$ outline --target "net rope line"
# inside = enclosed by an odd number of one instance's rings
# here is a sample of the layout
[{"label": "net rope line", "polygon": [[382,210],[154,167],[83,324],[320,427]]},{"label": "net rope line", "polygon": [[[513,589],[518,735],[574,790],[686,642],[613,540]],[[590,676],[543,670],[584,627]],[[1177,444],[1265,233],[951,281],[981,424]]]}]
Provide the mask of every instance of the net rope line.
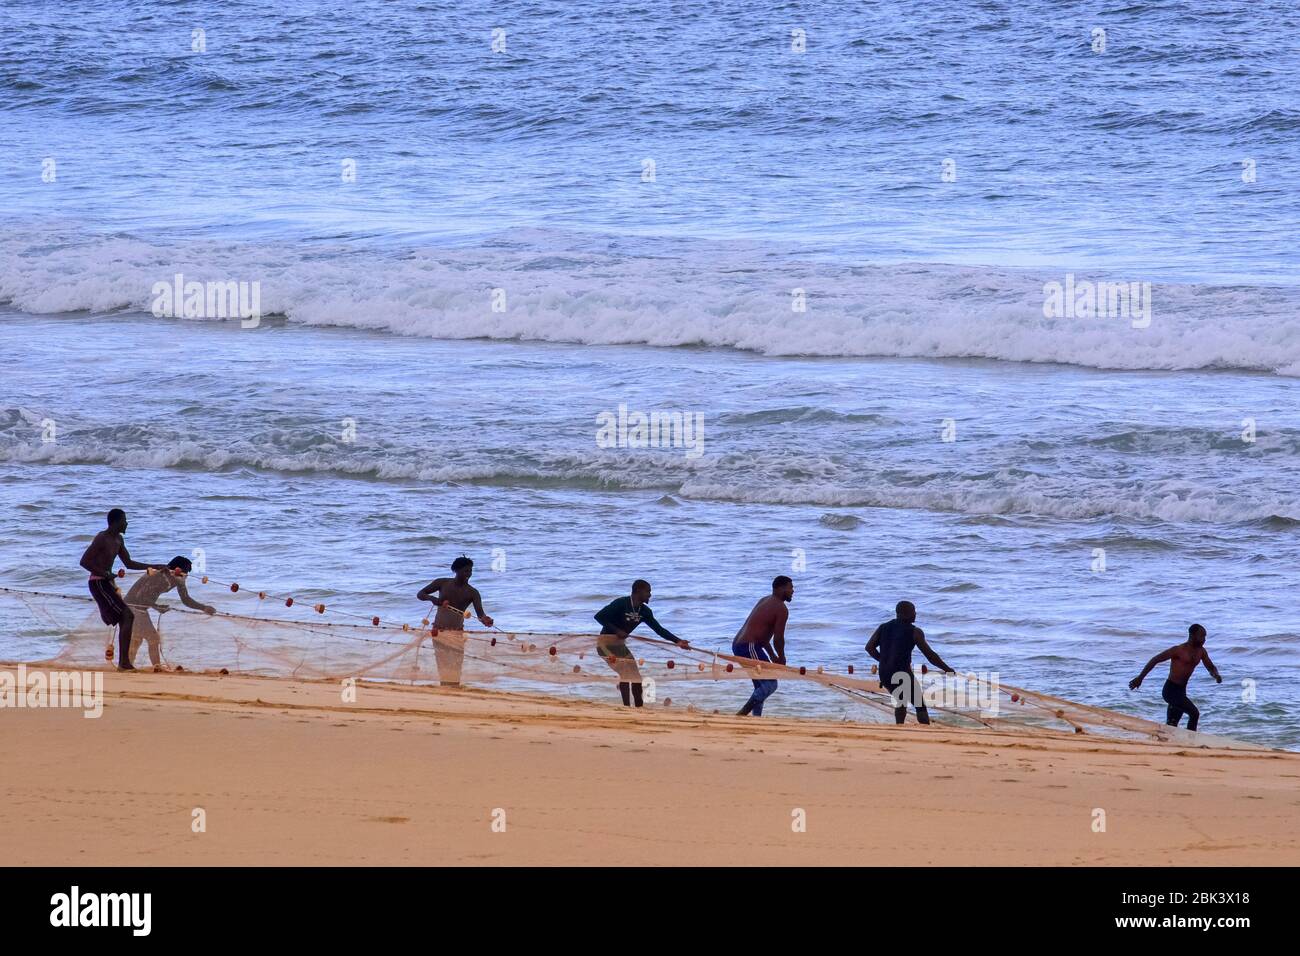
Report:
[{"label": "net rope line", "polygon": [[[679,669],[675,658],[653,663],[670,671],[680,669],[678,676],[717,680],[749,677],[808,681],[839,691],[878,711],[892,714],[894,700],[878,681],[825,672],[824,666],[797,668],[772,662],[761,662],[693,646],[686,650],[666,640],[630,634],[627,639],[664,650],[671,648],[686,659]],[[222,611],[211,616],[252,625],[268,625],[308,634],[323,632],[353,642],[386,645],[395,649],[379,659],[346,667],[349,676],[360,677],[388,666],[411,651],[416,655],[415,663],[403,673],[415,682],[424,674],[418,661],[420,647],[429,636],[437,640],[437,628],[385,623],[375,616],[343,611],[320,604],[312,606],[319,615],[328,612],[368,620],[369,624],[284,619]],[[1089,724],[1163,740],[1169,738],[1171,729],[1146,719],[997,682],[993,684],[974,673],[948,675],[1002,695],[1047,719],[1062,721],[1081,734]],[[507,631],[494,626],[490,631],[459,631],[465,642],[465,657],[506,672],[512,668],[509,660],[495,659],[487,649],[498,646],[497,634],[511,641],[524,638],[515,646],[528,655],[540,648],[527,638],[549,639],[552,643],[543,659],[558,657],[558,644],[579,642],[594,652],[597,636],[591,632],[574,633]],[[935,710],[993,729],[1012,722],[1018,730],[1046,730],[1003,715],[982,716],[972,707],[933,706]],[[90,597],[0,586],[0,593],[65,601],[81,605],[94,604]],[[361,629],[413,633],[408,641],[384,640],[350,633]],[[311,648],[302,648],[290,676],[310,667]],[[598,669],[583,674],[582,680],[611,681],[617,678]],[[210,615],[172,604],[169,611],[202,619]],[[240,650],[258,650],[243,637],[235,636],[237,671]],[[521,679],[554,682],[559,675],[553,673],[528,675]],[[284,598],[262,592],[244,592],[257,595],[259,611],[268,597]],[[924,686],[925,665],[917,682]],[[338,676],[327,671],[316,671],[323,676]],[[225,585],[238,594],[239,585]],[[205,577],[206,583],[223,584]],[[286,599],[287,608],[297,603]]]},{"label": "net rope line", "polygon": [[[689,649],[677,648],[682,654],[695,654],[695,662],[702,672],[707,662],[701,658],[712,659],[715,663],[709,676],[721,680],[715,662],[720,659],[732,666],[726,668],[726,673],[732,673],[735,665],[757,677],[767,674],[769,678],[804,679],[845,692],[880,709],[892,712],[892,698],[879,686],[879,682],[825,674],[820,668],[816,671],[768,662],[755,662],[749,659],[693,647]],[[1121,729],[1162,738],[1166,735],[1161,725],[1139,718],[1022,689],[999,681],[994,691],[1009,694],[1014,702],[1021,702],[1048,717],[1064,721],[1078,732],[1084,732],[1083,723],[1070,719],[1067,708],[1086,711],[1102,724],[1118,724]],[[397,650],[381,659],[351,670],[356,677],[376,670],[418,647],[429,634],[417,629],[416,636],[409,642],[386,641],[352,635],[337,635],[349,640],[394,646]],[[256,624],[267,624],[310,632],[320,628],[353,629],[364,625],[316,621],[293,621],[218,611],[215,616]],[[556,639],[578,639],[595,643],[596,636],[589,633],[571,633],[497,630],[512,641],[517,637],[534,637]],[[0,587],[0,592],[60,599],[82,604],[91,603],[91,599],[72,595]],[[372,626],[396,631],[400,625],[376,623],[376,617],[329,609],[333,612],[370,620]],[[628,639],[662,647],[677,647],[668,641],[631,634]],[[963,718],[988,726],[992,723],[969,712],[953,710]],[[957,676],[973,683],[993,687],[974,673],[962,675]],[[461,632],[467,641],[487,642],[489,639],[472,632]],[[477,660],[503,667],[509,664],[476,655]],[[172,607],[183,614],[208,616],[200,612]],[[292,671],[295,677],[306,664],[305,656]],[[269,597],[284,597],[257,592],[259,602]],[[415,630],[411,625],[402,625],[401,631]],[[324,605],[316,605],[313,609],[322,614]],[[224,584],[206,577],[206,583]],[[667,667],[672,670],[675,662],[669,661]],[[232,592],[238,592],[238,585],[231,587]],[[495,646],[497,642],[493,637],[489,642]],[[524,650],[536,650],[535,644]],[[237,640],[237,645],[244,645],[245,641]]]}]

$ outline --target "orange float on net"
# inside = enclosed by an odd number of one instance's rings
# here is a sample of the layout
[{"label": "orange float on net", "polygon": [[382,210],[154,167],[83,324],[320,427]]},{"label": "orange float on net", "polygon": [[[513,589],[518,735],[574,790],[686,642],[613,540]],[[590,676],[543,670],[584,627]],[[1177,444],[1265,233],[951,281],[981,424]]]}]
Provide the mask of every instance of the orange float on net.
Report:
[{"label": "orange float on net", "polygon": [[731,663],[727,663],[725,668],[726,672],[731,673],[734,669],[734,665]]},{"label": "orange float on net", "polygon": [[267,595],[264,591],[263,592],[259,592],[258,595],[259,600],[265,600]]},{"label": "orange float on net", "polygon": [[117,577],[121,578],[125,578],[126,574],[126,568],[120,568],[117,573]]},{"label": "orange float on net", "polygon": [[573,674],[577,674],[581,672],[581,668],[580,665],[575,664],[572,669]]},{"label": "orange float on net", "polygon": [[550,656],[557,656],[557,649],[554,645],[550,646],[550,647],[548,652]]},{"label": "orange float on net", "polygon": [[878,666],[874,664],[873,663],[870,670],[872,674],[876,674],[878,671]]},{"label": "orange float on net", "polygon": [[372,618],[372,626],[379,626],[380,622],[380,619],[377,615]]},{"label": "orange float on net", "polygon": [[201,583],[205,584],[209,583],[209,579],[205,574],[201,579]]},{"label": "orange float on net", "polygon": [[927,665],[923,664],[921,666],[921,671],[923,675],[928,673],[928,669]]},{"label": "orange float on net", "polygon": [[315,609],[318,613],[322,614],[326,611],[326,606],[322,603],[315,605]]},{"label": "orange float on net", "polygon": [[854,665],[850,664],[847,669],[847,673],[850,675],[854,674]]},{"label": "orange float on net", "polygon": [[294,603],[294,599],[292,597],[288,597],[285,601],[285,607],[292,607]]},{"label": "orange float on net", "polygon": [[402,626],[404,632],[409,632],[410,628],[409,624],[404,623]]},{"label": "orange float on net", "polygon": [[497,642],[497,640],[494,636],[490,641],[490,646],[496,646]]},{"label": "orange float on net", "polygon": [[230,588],[231,592],[234,593],[239,591],[239,586],[237,582],[231,583]]},{"label": "orange float on net", "polygon": [[799,673],[802,677],[802,675],[806,675],[806,667],[804,666],[800,666],[799,669]]},{"label": "orange float on net", "polygon": [[671,659],[667,661],[667,669],[675,669],[675,662]]},{"label": "orange float on net", "polygon": [[1010,697],[1011,702],[1015,703],[1020,700],[1019,694],[1013,693]]}]

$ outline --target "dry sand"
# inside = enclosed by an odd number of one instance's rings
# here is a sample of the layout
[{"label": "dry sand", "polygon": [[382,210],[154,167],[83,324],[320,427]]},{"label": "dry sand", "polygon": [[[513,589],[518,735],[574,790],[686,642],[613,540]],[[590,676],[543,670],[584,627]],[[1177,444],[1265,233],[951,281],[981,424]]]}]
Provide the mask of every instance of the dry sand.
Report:
[{"label": "dry sand", "polygon": [[[896,860],[915,865],[1179,864],[1184,865],[1300,865],[1300,755],[1199,749],[1080,736],[1039,736],[708,715],[658,709],[635,712],[591,702],[470,690],[360,685],[356,704],[343,703],[338,684],[196,674],[106,674],[104,714],[94,721],[75,710],[0,709],[0,865],[458,864],[879,865]],[[206,833],[191,832],[196,807],[206,814]],[[1093,832],[1094,809],[1105,810],[1105,833]],[[793,831],[796,809],[806,816],[806,832]],[[492,830],[497,810],[504,811],[505,833]]]}]

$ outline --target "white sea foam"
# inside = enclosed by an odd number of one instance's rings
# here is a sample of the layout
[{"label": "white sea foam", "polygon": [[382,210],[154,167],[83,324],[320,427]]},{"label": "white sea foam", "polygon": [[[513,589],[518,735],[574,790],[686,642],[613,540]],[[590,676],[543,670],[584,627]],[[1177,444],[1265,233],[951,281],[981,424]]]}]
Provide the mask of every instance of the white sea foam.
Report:
[{"label": "white sea foam", "polygon": [[[162,246],[131,238],[83,238],[73,234],[50,233],[0,238],[0,302],[28,312],[148,310],[152,286],[180,272],[197,280],[226,279],[261,282],[264,315],[284,315],[291,324],[356,328],[423,337],[514,339],[606,345],[703,346],[740,349],[773,356],[975,357],[1018,362],[1055,362],[1102,368],[1167,370],[1221,368],[1300,375],[1300,291],[1289,286],[1153,285],[1151,327],[1135,329],[1124,318],[1045,318],[1042,285],[1060,276],[984,268],[915,264],[861,267],[798,261],[725,245],[698,244],[670,255],[632,255],[570,250],[544,234],[531,236],[533,248],[499,245],[396,253],[337,246],[196,243]],[[807,312],[791,311],[793,289],[807,290]],[[493,311],[493,290],[504,290],[504,311]],[[1137,276],[1101,276],[1105,279],[1132,280]]]}]

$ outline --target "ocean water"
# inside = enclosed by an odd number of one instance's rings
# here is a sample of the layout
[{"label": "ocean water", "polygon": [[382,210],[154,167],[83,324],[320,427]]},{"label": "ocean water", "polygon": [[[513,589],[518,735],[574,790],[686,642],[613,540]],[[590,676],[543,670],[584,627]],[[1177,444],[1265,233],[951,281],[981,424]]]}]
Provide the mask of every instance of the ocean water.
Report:
[{"label": "ocean water", "polygon": [[[505,628],[579,630],[637,575],[654,582],[658,617],[695,643],[722,648],[776,573],[795,577],[790,658],[813,664],[865,663],[862,644],[899,598],[914,599],[932,643],[958,668],[997,671],[1009,682],[1158,719],[1160,670],[1135,695],[1125,685],[1147,659],[1202,622],[1225,684],[1193,678],[1204,729],[1279,746],[1300,747],[1295,570],[1300,564],[1300,288],[1295,241],[1300,231],[1300,13],[1286,3],[1017,5],[826,4],[157,3],[145,8],[10,1],[0,8],[0,583],[80,594],[79,553],[113,505],[129,510],[132,552],[156,560],[202,547],[213,577],[315,595],[359,611],[419,618],[413,592],[463,551],[475,556],[487,608]],[[256,284],[261,321],[155,315],[156,284],[185,279]],[[600,419],[627,412],[676,412],[701,425],[690,447],[601,447]],[[1137,283],[1149,312],[1044,315],[1047,287],[1093,282]],[[836,717],[846,705],[790,691],[771,709]]]}]

